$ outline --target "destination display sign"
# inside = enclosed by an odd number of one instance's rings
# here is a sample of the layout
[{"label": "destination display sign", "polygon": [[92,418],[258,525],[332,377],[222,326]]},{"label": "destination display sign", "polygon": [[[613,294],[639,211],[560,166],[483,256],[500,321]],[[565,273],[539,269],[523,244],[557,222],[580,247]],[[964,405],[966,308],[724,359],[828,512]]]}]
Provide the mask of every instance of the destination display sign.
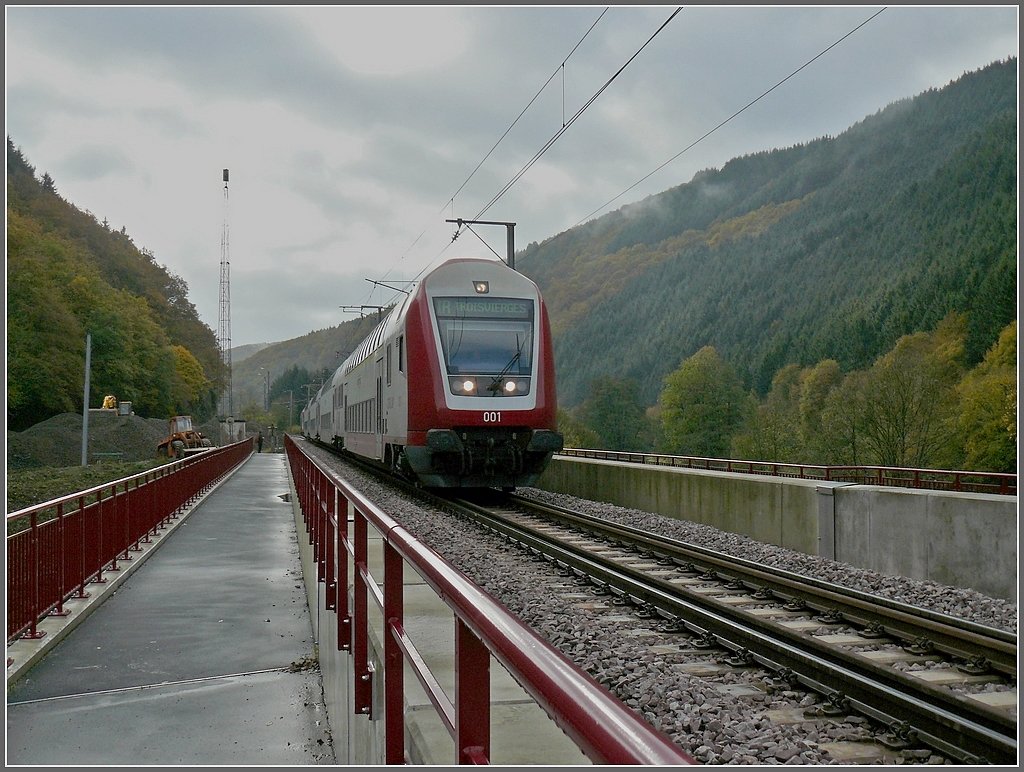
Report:
[{"label": "destination display sign", "polygon": [[502,319],[527,320],[532,318],[533,302],[527,299],[506,298],[446,297],[434,298],[435,313],[438,317],[453,318]]}]

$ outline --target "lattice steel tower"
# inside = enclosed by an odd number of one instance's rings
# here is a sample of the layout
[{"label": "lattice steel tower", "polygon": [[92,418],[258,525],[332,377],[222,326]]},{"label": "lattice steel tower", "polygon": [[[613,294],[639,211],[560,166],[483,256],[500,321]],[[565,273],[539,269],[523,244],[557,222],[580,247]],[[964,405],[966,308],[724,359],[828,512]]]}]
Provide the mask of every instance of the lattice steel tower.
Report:
[{"label": "lattice steel tower", "polygon": [[223,169],[223,189],[224,213],[221,242],[218,343],[226,374],[226,387],[222,399],[220,412],[222,417],[233,417],[232,370],[230,313],[230,275],[228,206],[229,202],[229,169]]}]

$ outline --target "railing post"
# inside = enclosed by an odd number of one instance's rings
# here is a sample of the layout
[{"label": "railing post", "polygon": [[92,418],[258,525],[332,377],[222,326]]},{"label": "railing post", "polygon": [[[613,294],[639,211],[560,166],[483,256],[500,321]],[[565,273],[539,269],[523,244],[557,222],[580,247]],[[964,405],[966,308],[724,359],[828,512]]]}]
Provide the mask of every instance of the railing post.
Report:
[{"label": "railing post", "polygon": [[66,526],[64,514],[64,504],[60,502],[57,506],[58,549],[57,568],[58,573],[57,582],[57,606],[50,612],[50,616],[69,616],[71,612],[63,608],[65,600],[72,593],[66,588],[67,576]]},{"label": "railing post", "polygon": [[353,667],[354,679],[354,713],[359,714],[370,715],[372,696],[372,672],[368,660],[368,606],[366,577],[368,573],[367,554],[367,524],[364,516],[356,508],[355,512],[354,577],[354,617],[352,621],[352,630],[354,657]]},{"label": "railing post", "polygon": [[456,617],[455,656],[455,696],[457,764],[474,764],[490,758],[490,686],[489,673],[490,655],[487,649],[462,620]]},{"label": "railing post", "polygon": [[345,497],[343,511],[339,511],[338,518],[338,526],[336,534],[336,553],[338,561],[338,589],[336,597],[337,603],[337,646],[339,651],[351,651],[352,639],[351,619],[348,592],[349,554],[346,544],[348,537],[348,527],[349,515],[352,510],[352,504]]},{"label": "railing post", "polygon": [[337,610],[337,599],[338,579],[335,552],[335,547],[337,543],[338,517],[338,502],[339,494],[337,488],[332,485],[329,497],[329,505],[326,518],[326,526],[324,535],[325,549],[325,610]]},{"label": "railing post", "polygon": [[85,524],[84,522],[85,496],[78,496],[78,513],[77,518],[79,525],[78,551],[80,568],[79,575],[80,582],[78,591],[75,597],[79,599],[84,599],[90,597],[90,594],[84,589],[89,578],[87,574],[86,553]]},{"label": "railing post", "polygon": [[30,568],[31,574],[30,587],[31,606],[33,610],[29,632],[23,636],[28,639],[41,639],[46,633],[37,629],[38,614],[34,610],[39,608],[40,578],[40,567],[39,554],[40,556],[37,513],[33,512],[30,519],[32,564]]},{"label": "railing post", "polygon": [[384,648],[383,657],[384,663],[385,763],[391,765],[404,763],[404,659],[395,636],[404,632],[403,565],[402,558],[394,548],[385,542],[384,547]]},{"label": "railing post", "polygon": [[316,577],[318,583],[323,581],[325,576],[324,553],[324,529],[326,517],[326,502],[327,478],[322,472],[317,475],[315,519],[312,542],[314,559],[316,564]]}]

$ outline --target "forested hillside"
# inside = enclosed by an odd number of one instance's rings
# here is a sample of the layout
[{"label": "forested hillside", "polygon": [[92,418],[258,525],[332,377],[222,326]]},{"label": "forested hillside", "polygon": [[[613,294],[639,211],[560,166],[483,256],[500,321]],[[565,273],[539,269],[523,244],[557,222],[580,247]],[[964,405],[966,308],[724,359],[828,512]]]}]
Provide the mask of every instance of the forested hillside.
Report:
[{"label": "forested hillside", "polygon": [[137,248],[123,227],[119,232],[63,199],[48,173],[37,179],[34,169],[7,137],[7,428],[17,431],[61,412],[82,412],[86,334],[91,334],[90,406],[99,407],[107,393],[132,404],[138,415],[162,418],[178,412],[192,413],[201,420],[213,415],[222,377],[219,352],[213,331],[201,321],[187,296],[187,284],[158,263],[152,253]]},{"label": "forested hillside", "polygon": [[306,384],[323,382],[371,331],[378,321],[376,314],[361,318],[349,320],[334,327],[313,331],[301,337],[266,346],[238,363],[233,363],[233,379],[235,402],[244,411],[253,404],[264,405],[265,373],[270,372],[270,403],[278,400],[290,389],[293,393],[290,398],[304,406],[307,394]]},{"label": "forested hillside", "polygon": [[966,75],[944,88],[893,104],[836,137],[734,159],[721,168],[704,171],[689,182],[529,247],[517,257],[517,267],[537,281],[551,306],[558,372],[559,401],[566,406],[581,406],[602,376],[632,381],[644,405],[655,405],[667,375],[702,348],[710,346],[737,372],[744,388],[765,396],[780,368],[834,359],[843,372],[868,367],[905,335],[932,330],[951,312],[965,315],[964,364],[976,365],[1016,315],[1017,201],[1017,99],[1016,58]]},{"label": "forested hillside", "polygon": [[[561,427],[568,445],[810,463],[868,464],[1012,471],[1016,464],[1017,61],[1012,58],[881,110],[838,136],[737,158],[690,181],[529,247],[517,255],[517,268],[538,282],[551,309]],[[92,404],[109,392],[131,401],[142,415],[159,416],[180,410],[210,416],[223,379],[214,333],[198,320],[183,282],[119,232],[63,201],[47,174],[40,180],[8,138],[8,422],[15,430],[60,412],[81,410],[85,332],[93,332]],[[309,394],[374,327],[373,316],[239,354],[232,373],[235,412],[257,423],[291,424]]]}]

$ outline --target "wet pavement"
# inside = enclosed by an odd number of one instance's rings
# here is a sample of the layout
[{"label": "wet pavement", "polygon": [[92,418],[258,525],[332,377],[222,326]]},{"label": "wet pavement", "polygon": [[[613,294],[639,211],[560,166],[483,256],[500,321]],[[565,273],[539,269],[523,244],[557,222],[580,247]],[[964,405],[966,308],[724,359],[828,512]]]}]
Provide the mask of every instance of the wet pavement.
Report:
[{"label": "wet pavement", "polygon": [[247,766],[335,764],[303,580],[284,456],[278,452],[255,454],[192,510],[127,577],[66,637],[7,689],[7,765],[236,765]]}]

